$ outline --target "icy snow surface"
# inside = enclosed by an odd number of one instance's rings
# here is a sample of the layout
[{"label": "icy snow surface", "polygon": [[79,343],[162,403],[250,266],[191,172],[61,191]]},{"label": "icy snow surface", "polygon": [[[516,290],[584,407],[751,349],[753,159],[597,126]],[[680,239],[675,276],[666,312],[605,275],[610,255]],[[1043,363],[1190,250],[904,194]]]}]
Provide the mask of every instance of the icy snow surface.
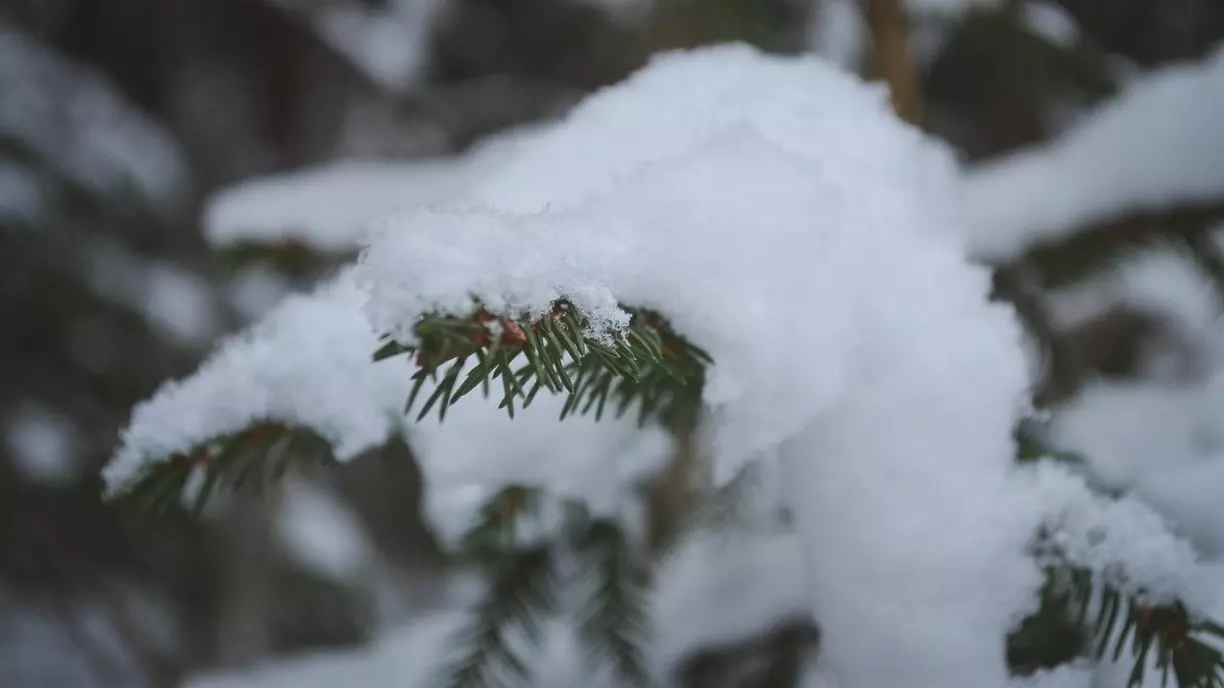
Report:
[{"label": "icy snow surface", "polygon": [[983,164],[970,172],[966,185],[973,253],[986,260],[1004,260],[1017,255],[1033,244],[1060,239],[1085,225],[1134,212],[1160,210],[1181,204],[1224,201],[1224,130],[1218,123],[1224,120],[1224,48],[1202,62],[1165,68],[1136,80],[1121,95],[1087,116],[1082,123],[1054,141]]}]

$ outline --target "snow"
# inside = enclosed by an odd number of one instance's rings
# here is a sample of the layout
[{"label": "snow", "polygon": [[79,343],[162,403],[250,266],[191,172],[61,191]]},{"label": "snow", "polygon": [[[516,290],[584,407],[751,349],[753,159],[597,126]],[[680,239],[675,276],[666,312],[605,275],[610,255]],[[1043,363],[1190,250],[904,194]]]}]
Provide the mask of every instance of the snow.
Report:
[{"label": "snow", "polygon": [[1158,381],[1097,382],[1055,413],[1050,430],[1051,439],[1059,448],[1080,453],[1089,463],[1095,476],[1109,488],[1135,491],[1179,526],[1205,554],[1224,557],[1224,507],[1218,498],[1224,488],[1224,429],[1219,410],[1224,407],[1224,372],[1217,371],[1204,381],[1180,384]]},{"label": "snow", "polygon": [[86,281],[96,295],[104,300],[129,309],[141,315],[157,332],[178,343],[198,346],[208,343],[219,330],[221,317],[210,286],[204,277],[179,265],[165,261],[144,259],[132,253],[120,243],[103,237],[91,240],[84,247]]},{"label": "snow", "polygon": [[151,399],[137,406],[117,452],[103,473],[109,494],[116,494],[131,486],[148,466],[264,420],[312,429],[332,443],[335,456],[343,461],[387,441],[403,422],[400,411],[411,370],[401,361],[373,366],[370,356],[379,343],[359,314],[363,298],[346,272],[310,296],[291,296],[252,329],[225,342],[196,373],[183,380],[166,383]]},{"label": "snow", "polygon": [[1224,132],[1217,123],[1224,119],[1224,48],[1200,62],[1163,68],[1133,81],[1121,95],[1084,117],[1083,121],[1052,142],[1011,154],[970,169],[965,188],[971,224],[970,244],[974,254],[985,260],[1003,261],[1016,256],[1033,245],[1060,239],[1089,224],[1137,212],[1155,212],[1186,204],[1220,202],[1224,197]]},{"label": "snow", "polygon": [[912,13],[922,13],[946,16],[957,16],[969,11],[977,9],[990,9],[996,7],[1000,4],[1000,0],[905,0],[906,7]]},{"label": "snow", "polygon": [[808,43],[812,52],[852,72],[862,59],[868,30],[857,3],[853,0],[822,0],[813,4],[808,33]]},{"label": "snow", "polygon": [[634,413],[618,419],[584,416],[557,422],[565,397],[542,394],[511,420],[492,396],[487,400],[476,397],[452,407],[441,424],[433,415],[413,426],[409,439],[425,479],[425,511],[434,533],[444,542],[454,544],[472,524],[477,510],[506,484],[543,488],[549,495],[580,500],[596,515],[613,516],[629,515],[636,503],[632,488],[662,468],[673,454],[670,436],[657,426],[639,428]]},{"label": "snow", "polygon": [[[229,340],[195,373],[182,381],[167,383],[153,397],[136,408],[116,454],[104,473],[110,494],[122,493],[152,464],[265,420],[313,430],[332,443],[337,458],[345,461],[398,435],[409,440],[425,474],[427,506],[439,535],[451,541],[459,537],[482,502],[506,484],[535,485],[558,495],[582,500],[596,513],[616,514],[634,505],[628,493],[634,484],[660,468],[671,454],[671,438],[659,427],[638,428],[635,416],[598,421],[588,417],[557,423],[563,398],[543,396],[511,419],[492,401],[475,397],[451,409],[441,425],[433,415],[414,425],[401,413],[412,370],[405,357],[374,364],[370,358],[380,343],[361,315],[362,297],[348,270],[312,294],[290,296],[249,330]],[[334,545],[312,544],[287,531],[305,558]],[[315,515],[326,508],[302,495],[297,506]],[[336,570],[340,558],[324,552],[315,558]]]},{"label": "snow", "polygon": [[31,38],[0,25],[0,100],[0,138],[12,139],[29,150],[60,175],[93,192],[107,197],[134,194],[157,207],[165,208],[181,200],[189,174],[177,143],[151,119],[125,100],[109,82],[86,67],[69,62]]},{"label": "snow", "polygon": [[238,269],[226,285],[226,295],[229,303],[245,321],[253,321],[265,315],[291,291],[290,282],[282,273],[263,263],[246,264]]},{"label": "snow", "polygon": [[18,221],[31,224],[44,213],[46,209],[41,186],[38,179],[32,171],[25,167],[8,161],[0,161],[0,222],[10,223]]},{"label": "snow", "polygon": [[1021,19],[1025,27],[1034,34],[1043,38],[1054,45],[1065,48],[1072,48],[1079,39],[1079,29],[1074,19],[1067,10],[1056,4],[1042,0],[1030,0],[1021,7]]},{"label": "snow", "polygon": [[[647,648],[649,666],[657,677],[669,676],[679,661],[691,651],[717,643],[746,640],[806,613],[802,569],[794,536],[757,534],[723,542],[718,536],[695,539],[675,553],[661,571],[651,598],[658,640]],[[359,650],[331,651],[278,661],[259,668],[198,677],[186,683],[193,688],[277,688],[281,686],[326,686],[344,680],[366,686],[400,685],[409,688],[424,688],[435,685],[436,673],[448,651],[448,640],[466,619],[462,612],[442,611],[421,616],[408,626],[388,631],[370,647]],[[568,610],[543,624],[544,634],[539,648],[524,653],[533,674],[533,685],[560,688],[578,685],[612,688],[603,672],[591,670],[581,659]]]},{"label": "snow", "polygon": [[1165,319],[1169,325],[1179,331],[1198,336],[1213,328],[1221,311],[1220,299],[1190,253],[1172,248],[1149,247],[1116,261],[1106,272],[1086,278],[1066,287],[1052,291],[1050,295],[1051,316],[1059,327],[1066,328],[1100,316],[1111,308],[1122,306]]},{"label": "snow", "polygon": [[276,529],[279,539],[293,559],[309,569],[336,580],[353,580],[369,570],[374,559],[374,546],[366,539],[358,517],[335,497],[303,480],[291,479],[286,483],[283,500],[276,516]]},{"label": "snow", "polygon": [[[763,465],[794,520],[794,531],[704,534],[665,560],[652,601],[661,631],[649,649],[653,668],[662,675],[693,648],[756,633],[783,619],[809,613],[822,628],[821,654],[807,682],[823,686],[1087,686],[1094,671],[1075,665],[1019,681],[1007,675],[1003,638],[1037,602],[1041,564],[1054,560],[1088,568],[1113,583],[1158,597],[1178,595],[1196,609],[1220,609],[1221,491],[1220,374],[1199,387],[1098,386],[1055,414],[1051,437],[1088,457],[1088,480],[1056,465],[1014,468],[1012,429],[1025,412],[1029,381],[1020,328],[1008,308],[988,301],[989,273],[968,261],[966,251],[1019,250],[1047,220],[1114,212],[1104,193],[1119,185],[1139,203],[1167,202],[1176,153],[1156,156],[1183,125],[1206,132],[1205,119],[1144,131],[1125,152],[1144,158],[1150,177],[1113,148],[1102,166],[1104,145],[1176,104],[1198,119],[1183,93],[1211,84],[1224,58],[1153,75],[1044,154],[1031,152],[974,173],[966,188],[951,153],[892,116],[882,87],[864,84],[815,58],[768,57],[742,45],[660,55],[629,80],[591,95],[557,125],[522,137],[451,187],[430,170],[427,199],[392,182],[361,203],[351,174],[273,182],[247,208],[221,223],[269,241],[292,235],[315,246],[353,247],[372,212],[401,208],[374,224],[360,262],[311,295],[291,296],[246,333],[228,341],[194,376],[166,386],[137,410],[105,475],[110,494],[121,492],[152,463],[266,419],[315,429],[344,460],[402,433],[425,473],[427,515],[445,543],[457,537],[482,501],[506,483],[537,485],[634,524],[633,483],[659,469],[672,450],[665,432],[626,421],[556,420],[559,398],[541,397],[512,421],[476,393],[436,420],[409,425],[400,412],[411,368],[403,357],[371,364],[381,333],[411,344],[413,326],[425,312],[469,314],[477,301],[493,313],[531,316],[565,297],[590,316],[592,335],[611,336],[627,322],[621,303],[655,309],[710,354],[697,449],[721,484]],[[199,679],[197,686],[375,684],[428,685],[446,635],[464,616],[443,611],[355,653],[329,653],[256,672]],[[1190,331],[1211,333],[1215,299],[1176,275],[1185,267],[1160,255],[1106,282],[1082,301],[1118,300],[1168,313]],[[539,685],[572,685],[586,675],[575,660],[573,632],[561,620],[547,625]],[[301,553],[341,572],[340,560],[363,558],[302,540]],[[1193,158],[1176,162],[1200,173],[1217,172],[1207,136],[1199,132]],[[283,212],[316,195],[336,215]],[[1076,203],[1044,200],[1077,185],[1090,191]],[[1096,495],[1089,480],[1135,492],[1115,499]],[[989,210],[1002,228],[984,244]],[[1025,198],[1023,228],[1013,206]]]},{"label": "snow", "polygon": [[207,240],[216,247],[228,247],[244,243],[267,244],[300,243],[322,252],[343,253],[355,251],[370,221],[400,210],[430,205],[454,195],[514,149],[524,132],[518,131],[482,142],[466,153],[455,157],[399,161],[343,160],[282,174],[244,181],[214,194],[207,202],[204,223]]},{"label": "snow", "polygon": [[430,614],[411,626],[391,632],[369,647],[358,650],[328,651],[263,666],[190,679],[184,684],[191,688],[278,688],[282,686],[330,688],[335,685],[424,687],[431,685],[430,680],[437,667],[438,649],[447,638],[461,627],[463,615],[453,612]]},{"label": "snow", "polygon": [[988,276],[962,258],[957,172],[949,153],[891,116],[882,90],[840,73],[817,59],[767,58],[741,45],[661,56],[627,81],[593,95],[469,193],[442,206],[385,220],[361,259],[359,280],[371,295],[366,311],[376,329],[409,342],[413,323],[425,312],[470,313],[474,297],[495,313],[539,313],[564,297],[592,316],[596,332],[623,326],[621,302],[656,309],[714,357],[704,392],[703,445],[723,481],[752,459],[780,452],[791,469],[811,606],[827,632],[821,662],[844,685],[1001,685],[1007,681],[1002,638],[1039,583],[1035,568],[1023,551],[1037,522],[1009,515],[1010,430],[1022,408],[1026,384],[1019,330],[1010,312],[987,302]]},{"label": "snow", "polygon": [[1039,563],[1055,565],[1067,563],[1093,571],[1095,581],[1107,581],[1132,594],[1142,592],[1151,600],[1162,601],[1175,597],[1192,598],[1199,596],[1194,575],[1200,566],[1200,559],[1189,542],[1172,534],[1167,521],[1149,506],[1134,498],[1111,499],[1092,492],[1082,478],[1053,462],[1042,462],[1031,470],[1018,472],[1016,480],[1023,482],[1022,494],[1039,502],[1037,510],[1044,515],[1041,526],[1046,535],[1038,544]]},{"label": "snow", "polygon": [[741,530],[733,530],[729,533],[700,533],[685,540],[664,561],[652,594],[651,612],[654,625],[652,662],[658,675],[670,675],[685,657],[697,650],[750,639],[766,633],[781,623],[811,617],[801,542],[792,532],[761,533]]},{"label": "snow", "polygon": [[434,19],[444,5],[438,0],[389,0],[375,4],[354,0],[343,0],[321,3],[303,3],[299,0],[272,0],[278,4],[306,15],[317,33],[330,47],[343,56],[379,86],[393,93],[404,93],[418,82],[427,66],[429,38]]},{"label": "snow", "polygon": [[[1093,681],[1094,672],[1092,668],[1081,663],[1059,666],[1053,669],[1036,671],[1032,676],[1013,679],[1009,685],[1013,688],[1090,688],[1095,685]],[[1122,685],[1122,683],[1110,682],[1104,685]]]},{"label": "snow", "polygon": [[71,420],[38,404],[27,403],[18,407],[17,411],[7,419],[4,435],[4,439],[15,467],[22,476],[33,483],[52,486],[61,486],[71,483],[80,476],[81,469],[75,453],[77,449],[75,427]]}]

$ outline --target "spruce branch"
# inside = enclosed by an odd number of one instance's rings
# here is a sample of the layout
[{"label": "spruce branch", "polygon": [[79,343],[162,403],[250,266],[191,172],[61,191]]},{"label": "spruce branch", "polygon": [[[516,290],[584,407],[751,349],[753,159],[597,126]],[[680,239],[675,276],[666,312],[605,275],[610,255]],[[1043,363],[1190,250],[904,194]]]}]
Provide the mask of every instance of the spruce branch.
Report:
[{"label": "spruce branch", "polygon": [[1210,620],[1196,617],[1178,600],[1157,603],[1148,601],[1142,592],[1126,592],[1113,583],[1097,580],[1089,570],[1075,567],[1051,566],[1046,568],[1047,583],[1043,586],[1040,609],[1026,620],[1008,639],[1008,658],[1014,670],[1025,673],[1064,662],[1079,654],[1118,662],[1126,655],[1133,663],[1127,684],[1128,688],[1139,687],[1148,671],[1160,671],[1162,687],[1167,685],[1171,673],[1178,688],[1224,688],[1224,653],[1207,640],[1224,641],[1224,627]]},{"label": "spruce branch", "polygon": [[538,643],[540,636],[540,620],[555,612],[554,591],[557,585],[552,548],[548,543],[523,546],[518,542],[522,517],[535,512],[541,497],[538,490],[513,485],[502,490],[482,506],[476,522],[463,537],[464,550],[484,571],[490,582],[486,595],[471,611],[471,623],[457,633],[454,640],[464,650],[445,670],[440,683],[451,688],[485,688],[513,683],[524,684],[531,678],[529,668],[516,645],[516,630],[529,643]]},{"label": "spruce branch", "polygon": [[591,595],[581,612],[580,634],[592,659],[610,661],[621,680],[621,685],[643,687],[652,685],[645,661],[643,648],[648,634],[648,574],[631,547],[622,529],[613,521],[602,519],[591,522],[581,547],[587,558],[588,577],[592,584]]},{"label": "spruce branch", "polygon": [[[190,512],[197,517],[218,489],[236,491],[245,488],[258,492],[270,483],[283,476],[291,464],[334,463],[327,441],[307,429],[296,428],[273,422],[263,422],[240,431],[216,438],[183,453],[172,455],[165,460],[150,465],[131,487],[121,494],[122,498],[155,515],[161,515],[183,504],[185,496],[190,495]],[[197,473],[201,476],[196,490],[191,477]]]},{"label": "spruce branch", "polygon": [[[533,650],[540,639],[540,621],[557,613],[556,592],[580,582],[586,599],[577,614],[579,637],[592,664],[609,663],[624,686],[651,686],[651,679],[645,660],[644,645],[648,631],[648,568],[617,523],[610,519],[590,519],[584,504],[570,500],[562,501],[563,525],[548,541],[524,542],[523,519],[537,512],[545,496],[539,489],[511,485],[483,504],[474,526],[463,536],[463,554],[483,569],[490,583],[485,597],[471,609],[471,622],[455,635],[455,644],[464,649],[448,667],[439,683],[453,688],[485,687],[527,684],[531,677],[523,650]],[[562,579],[555,564],[561,552],[577,557],[580,566]]]},{"label": "spruce branch", "polygon": [[555,585],[551,547],[539,545],[518,551],[503,554],[489,570],[490,587],[484,599],[472,609],[472,622],[455,636],[456,644],[465,650],[446,671],[442,684],[454,688],[481,688],[504,685],[508,680],[524,685],[530,678],[529,667],[515,646],[514,631],[519,630],[528,642],[537,643],[540,637],[540,620],[553,612],[555,607],[553,592]]},{"label": "spruce branch", "polygon": [[597,420],[611,409],[619,417],[637,403],[640,424],[657,415],[666,423],[681,422],[694,416],[703,383],[705,366],[712,362],[708,354],[673,331],[663,318],[650,310],[626,309],[632,316],[626,331],[609,335],[610,340],[591,336],[588,319],[567,301],[558,301],[546,315],[537,319],[497,317],[480,308],[471,316],[427,315],[413,327],[417,344],[408,347],[390,339],[372,355],[376,361],[408,353],[417,367],[404,412],[412,411],[427,377],[437,382],[416,417],[420,420],[436,407],[440,419],[444,419],[447,408],[480,386],[487,396],[494,380],[501,379],[502,398],[499,405],[513,418],[517,399],[526,408],[541,390],[567,396],[560,418],[593,412]]}]

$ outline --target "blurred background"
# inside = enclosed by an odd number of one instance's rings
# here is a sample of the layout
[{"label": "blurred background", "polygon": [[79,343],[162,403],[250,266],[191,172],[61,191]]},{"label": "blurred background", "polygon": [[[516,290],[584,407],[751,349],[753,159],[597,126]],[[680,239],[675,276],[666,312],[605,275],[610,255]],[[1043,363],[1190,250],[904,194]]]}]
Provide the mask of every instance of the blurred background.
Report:
[{"label": "blurred background", "polygon": [[[361,647],[432,604],[451,564],[421,514],[422,476],[403,446],[260,496],[235,496],[207,520],[172,514],[156,519],[102,501],[99,475],[133,406],[166,379],[188,374],[217,341],[356,255],[358,227],[379,213],[463,184],[463,168],[498,152],[499,133],[554,119],[590,91],[621,79],[658,51],[740,39],[775,53],[816,53],[866,77],[887,79],[900,113],[954,148],[970,170],[1055,139],[1142,76],[1167,64],[1204,60],[1224,34],[1224,4],[1216,0],[273,0],[0,0],[0,477],[0,686],[172,686],[312,651]],[[1050,241],[993,259],[997,296],[1017,304],[1033,339],[1041,405],[1069,399],[1090,379],[1162,374],[1192,378],[1207,365],[1200,342],[1178,317],[1178,297],[1149,299],[1109,281],[1137,245],[1161,244],[1163,259],[1199,276],[1207,290],[1224,289],[1224,258],[1214,236],[1224,220],[1224,197],[1148,212],[1093,218]],[[688,652],[684,686],[786,686],[796,679],[783,670],[807,637],[802,628],[785,625]]]}]

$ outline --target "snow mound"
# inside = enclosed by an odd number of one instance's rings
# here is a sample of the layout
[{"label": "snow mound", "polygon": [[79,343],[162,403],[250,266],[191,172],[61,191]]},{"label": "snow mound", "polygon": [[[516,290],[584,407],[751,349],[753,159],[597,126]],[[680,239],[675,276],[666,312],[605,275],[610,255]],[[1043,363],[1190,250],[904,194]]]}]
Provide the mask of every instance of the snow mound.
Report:
[{"label": "snow mound", "polygon": [[1026,386],[1019,330],[1007,309],[987,303],[988,275],[964,260],[957,171],[949,152],[892,116],[883,91],[816,59],[767,57],[740,45],[663,55],[624,82],[592,96],[489,176],[489,181],[444,206],[399,215],[381,223],[359,265],[358,279],[371,296],[366,311],[375,329],[409,343],[414,323],[426,312],[470,313],[474,299],[502,314],[540,313],[565,297],[592,317],[594,331],[623,327],[622,304],[655,309],[714,358],[704,390],[703,445],[722,481],[753,459],[781,453],[789,466],[814,611],[827,632],[821,661],[843,685],[1004,685],[1007,681],[1002,639],[1039,582],[1024,549],[1038,518],[1009,512],[1010,431],[1020,412]]}]

